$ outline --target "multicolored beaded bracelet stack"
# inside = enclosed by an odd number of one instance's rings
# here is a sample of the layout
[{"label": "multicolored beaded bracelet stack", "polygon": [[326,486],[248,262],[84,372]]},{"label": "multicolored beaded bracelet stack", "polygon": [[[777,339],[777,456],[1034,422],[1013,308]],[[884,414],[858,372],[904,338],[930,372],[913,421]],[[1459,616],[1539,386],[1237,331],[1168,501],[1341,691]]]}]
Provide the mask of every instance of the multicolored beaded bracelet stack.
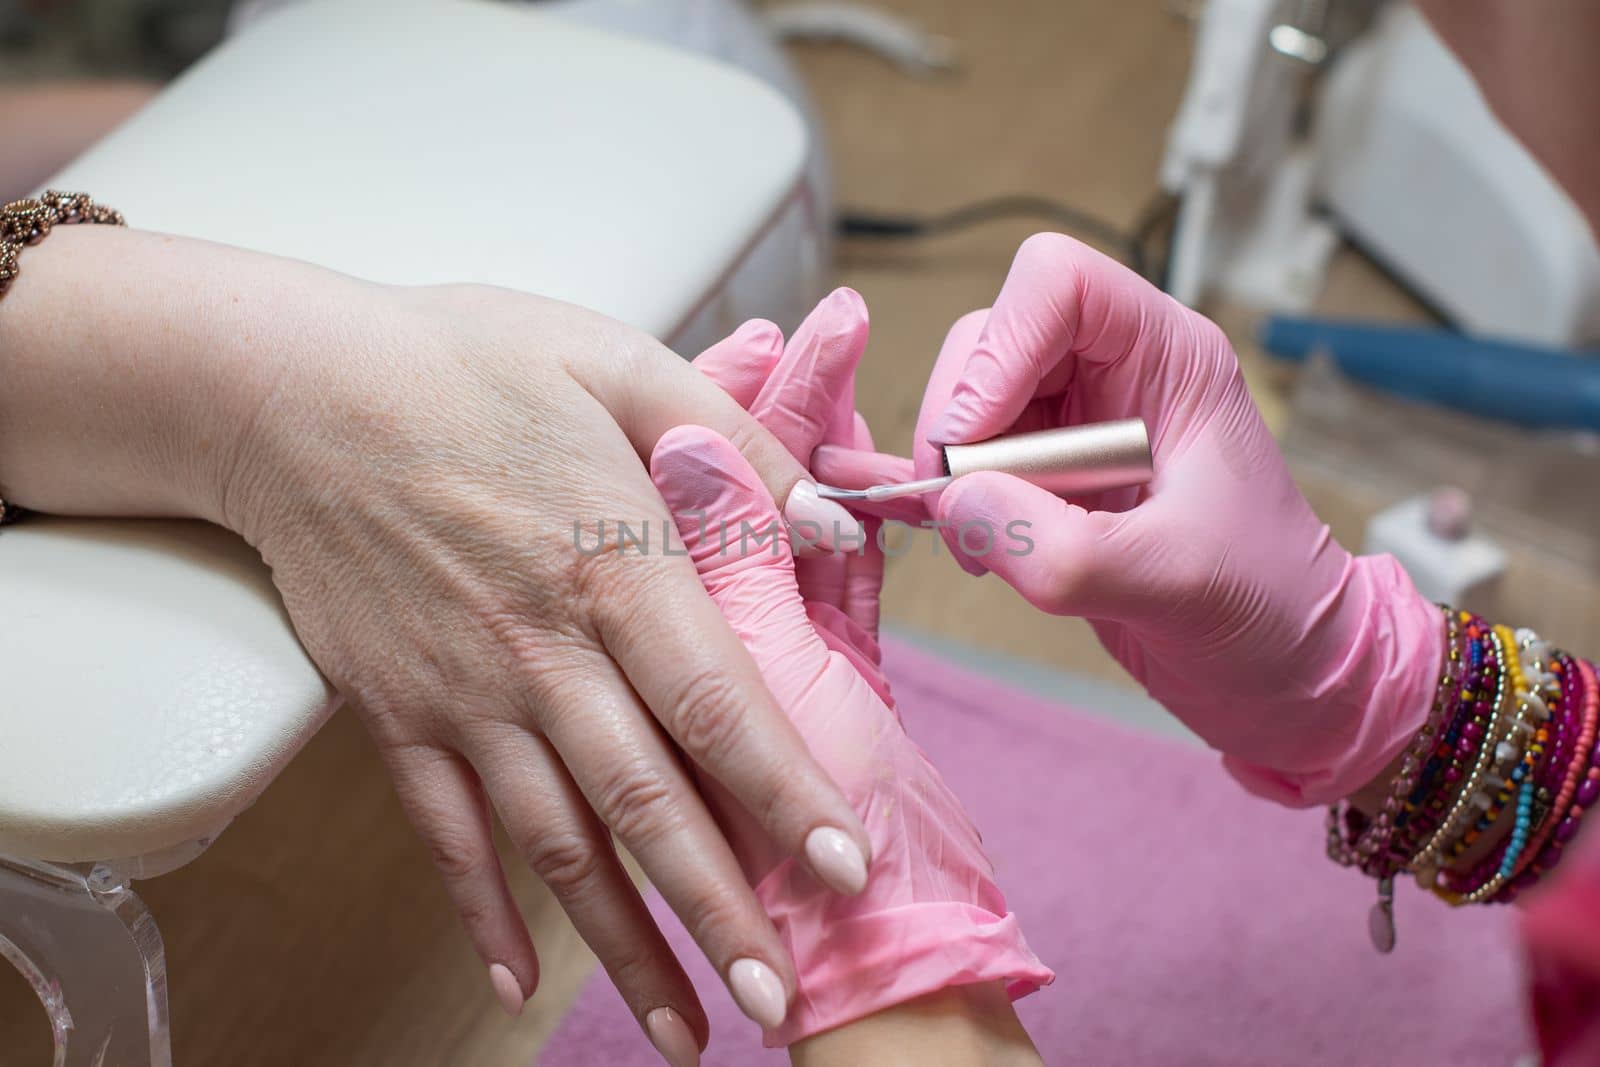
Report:
[{"label": "multicolored beaded bracelet stack", "polygon": [[1337,863],[1356,867],[1377,880],[1380,894],[1369,924],[1375,946],[1385,953],[1394,947],[1392,880],[1403,871],[1450,904],[1508,903],[1555,867],[1586,811],[1600,802],[1600,687],[1593,665],[1554,649],[1531,631],[1492,626],[1473,614],[1446,609],[1445,659],[1429,718],[1400,759],[1379,811],[1369,816],[1345,801],[1329,809],[1327,854]]}]

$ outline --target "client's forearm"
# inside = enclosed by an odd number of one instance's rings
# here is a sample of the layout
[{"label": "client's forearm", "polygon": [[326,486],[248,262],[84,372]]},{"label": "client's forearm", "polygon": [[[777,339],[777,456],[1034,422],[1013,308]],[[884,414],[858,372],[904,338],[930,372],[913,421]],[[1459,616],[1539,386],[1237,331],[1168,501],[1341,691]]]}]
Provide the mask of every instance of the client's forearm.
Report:
[{"label": "client's forearm", "polygon": [[1018,1019],[1002,983],[990,982],[974,985],[950,987],[803,1040],[790,1047],[791,1062],[797,1067],[842,1067],[869,1064],[880,1067],[1033,1067],[1043,1062]]},{"label": "client's forearm", "polygon": [[313,266],[200,241],[101,225],[58,225],[38,245],[21,250],[18,275],[0,299],[0,498],[38,510],[82,514],[182,515],[222,521],[222,489],[241,430],[271,393],[281,367],[325,343],[325,337],[354,338],[350,325],[375,303],[379,288]]}]

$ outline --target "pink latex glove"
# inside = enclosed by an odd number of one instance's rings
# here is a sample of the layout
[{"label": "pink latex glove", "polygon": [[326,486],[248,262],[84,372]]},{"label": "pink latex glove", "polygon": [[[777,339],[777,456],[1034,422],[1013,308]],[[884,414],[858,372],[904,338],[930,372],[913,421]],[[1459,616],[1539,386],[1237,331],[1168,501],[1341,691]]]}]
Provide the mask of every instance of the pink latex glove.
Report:
[{"label": "pink latex glove", "polygon": [[[752,320],[699,356],[693,364],[760,420],[803,466],[820,445],[860,450],[860,455],[874,455],[871,435],[863,418],[854,410],[854,375],[865,348],[869,330],[867,308],[857,292],[841,287],[820,302],[784,347],[781,331],[771,322]],[[858,535],[845,530],[841,552],[825,554],[801,551],[797,558],[797,577],[807,606],[818,622],[847,636],[842,650],[868,652],[875,667],[879,656],[876,643],[884,556],[877,535],[882,521],[867,517]]]},{"label": "pink latex glove", "polygon": [[[768,1045],[783,1045],[947,986],[1006,978],[1017,997],[1054,978],[1027,949],[1015,918],[1008,913],[975,829],[934,768],[904,732],[877,667],[876,616],[882,558],[870,536],[860,554],[790,557],[786,532],[781,543],[739,538],[742,521],[758,532],[774,527],[778,512],[752,471],[730,444],[700,427],[681,427],[660,440],[651,469],[709,592],[751,651],[771,689],[815,754],[865,820],[874,853],[866,891],[850,899],[832,894],[771,846],[717,782],[702,785],[794,961],[799,984],[783,1025],[767,1030]],[[825,443],[871,448],[870,438],[852,406],[850,383],[866,339],[866,310],[855,293],[841,289],[818,306],[775,365],[776,327],[752,322],[695,361],[800,456]]]},{"label": "pink latex glove", "polygon": [[[1149,428],[1156,465],[1152,484],[1066,501],[1007,474],[977,473],[958,480],[935,499],[936,519],[948,524],[985,523],[998,533],[1014,520],[1031,522],[1032,552],[1013,556],[1004,537],[979,561],[950,546],[969,569],[989,568],[1045,612],[1088,617],[1105,647],[1157,699],[1224,756],[1228,769],[1254,792],[1293,806],[1323,803],[1348,795],[1378,776],[1420,730],[1431,702],[1444,645],[1441,613],[1419,595],[1392,556],[1354,557],[1335,541],[1298,491],[1246,388],[1235,355],[1221,330],[1121,265],[1065,235],[1041,234],[1023,243],[993,308],[958,320],[943,345],[918,421],[915,466],[919,478],[938,474],[937,443],[957,443],[1062,425],[1140,416]],[[817,477],[848,479],[846,471],[819,465]]]}]

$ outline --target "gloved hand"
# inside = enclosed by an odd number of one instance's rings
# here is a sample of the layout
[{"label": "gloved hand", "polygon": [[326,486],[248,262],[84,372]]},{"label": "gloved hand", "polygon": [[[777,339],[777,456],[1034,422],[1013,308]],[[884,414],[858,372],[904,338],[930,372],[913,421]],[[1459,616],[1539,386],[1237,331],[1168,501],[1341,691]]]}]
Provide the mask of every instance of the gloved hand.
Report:
[{"label": "gloved hand", "polygon": [[[873,442],[865,421],[854,408],[854,375],[868,337],[867,308],[857,292],[841,287],[824,299],[796,331],[786,347],[775,324],[754,319],[700,355],[693,364],[756,417],[803,467],[820,445],[847,448],[871,457]],[[796,561],[797,580],[812,618],[842,637],[841,652],[867,654],[875,667],[878,660],[876,641],[884,557],[877,535],[882,521],[867,517],[860,531],[829,531],[842,550],[826,554],[805,551],[805,540],[815,540],[816,531],[797,528],[802,537]]]},{"label": "gloved hand", "polygon": [[1441,614],[1419,595],[1392,556],[1354,557],[1335,541],[1296,487],[1246,388],[1234,354],[1220,329],[1112,260],[1065,236],[1042,233],[1023,243],[993,309],[960,319],[949,333],[930,381],[917,427],[916,475],[938,474],[938,443],[967,443],[1003,434],[1132,416],[1144,418],[1152,440],[1156,476],[1151,484],[1066,501],[1007,474],[977,473],[954,482],[933,504],[937,519],[952,526],[980,522],[999,532],[1015,519],[1031,523],[1032,552],[1014,555],[1006,538],[980,560],[946,537],[968,568],[992,570],[1045,612],[1087,617],[1107,649],[1157,699],[1226,757],[1226,765],[1250,790],[1290,805],[1322,804],[1354,792],[1381,773],[1424,724],[1440,669],[1444,642]]},{"label": "gloved hand", "polygon": [[[1030,953],[997,887],[977,833],[959,803],[901,726],[881,674],[875,632],[882,557],[869,533],[859,554],[790,557],[789,536],[767,491],[730,443],[701,427],[679,427],[660,440],[652,460],[652,475],[711,596],[752,653],[769,687],[810,748],[864,820],[872,847],[871,876],[863,893],[847,898],[829,892],[771,844],[715,779],[701,785],[795,963],[798,986],[782,1026],[768,1026],[768,1044],[786,1044],[947,986],[1008,978],[1017,997],[1054,978]],[[866,311],[855,293],[841,289],[818,306],[774,366],[775,326],[753,322],[699,358],[697,365],[757,415],[796,456],[808,455],[820,442],[872,447],[853,406],[850,383],[866,339]],[[781,999],[769,1014],[783,1018]]]}]

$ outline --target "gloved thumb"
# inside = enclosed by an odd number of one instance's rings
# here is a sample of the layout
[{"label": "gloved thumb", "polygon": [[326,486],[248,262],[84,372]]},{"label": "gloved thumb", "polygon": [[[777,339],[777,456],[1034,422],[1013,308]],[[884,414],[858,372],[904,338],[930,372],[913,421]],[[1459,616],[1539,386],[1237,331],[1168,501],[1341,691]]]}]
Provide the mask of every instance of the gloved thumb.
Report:
[{"label": "gloved thumb", "polygon": [[1117,534],[1127,517],[1123,514],[1089,511],[1014,476],[996,472],[979,472],[957,479],[938,497],[937,516],[951,545],[1004,580],[1034,606],[1050,614],[1105,618],[1117,618],[1129,605],[1120,602],[1119,591],[1136,582],[1136,575],[1125,574],[1131,564]]}]

